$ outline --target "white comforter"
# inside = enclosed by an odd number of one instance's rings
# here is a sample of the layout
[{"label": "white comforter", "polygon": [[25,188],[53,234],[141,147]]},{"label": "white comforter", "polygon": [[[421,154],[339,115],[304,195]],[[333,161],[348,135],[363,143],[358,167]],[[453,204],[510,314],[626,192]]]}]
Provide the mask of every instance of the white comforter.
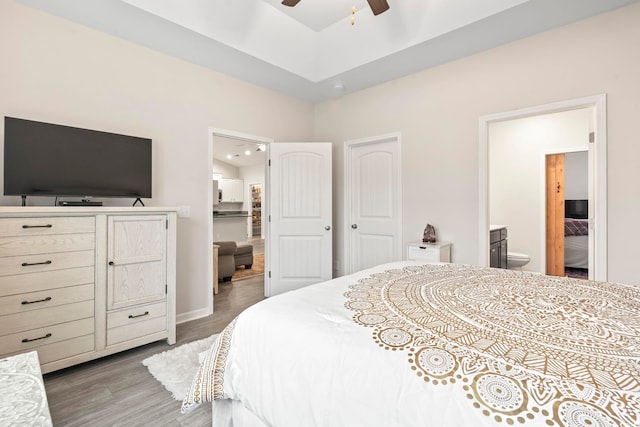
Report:
[{"label": "white comforter", "polygon": [[[413,341],[407,345],[400,329],[395,337],[390,315],[385,326],[390,334],[383,340],[377,335],[375,314],[369,314],[364,324],[354,317],[363,313],[353,309],[367,307],[367,302],[358,301],[348,286],[373,273],[420,263],[403,262],[388,264],[268,299],[245,310],[222,336],[227,342],[214,347],[210,357],[211,372],[202,372],[195,382],[200,389],[186,398],[184,408],[207,399],[206,393],[218,392],[216,398],[237,400],[265,424],[274,427],[325,426],[329,427],[376,426],[494,426],[498,422],[505,425],[546,425],[553,419],[557,425],[590,425],[599,420],[602,425],[612,425],[611,420],[621,423],[619,408],[605,414],[597,405],[612,405],[608,397],[593,398],[599,385],[581,384],[586,403],[579,402],[571,380],[571,373],[555,382],[550,367],[538,375],[532,359],[538,347],[533,346],[524,352],[501,343],[477,336],[469,348],[463,348],[461,334],[454,328],[446,332],[452,341],[444,344],[398,321],[397,326],[412,333]],[[498,319],[507,309],[497,308],[490,323],[481,318],[476,324],[465,317],[464,321],[481,330],[501,327],[510,318]],[[485,300],[496,297],[496,291],[490,283],[485,290],[482,285],[476,300],[470,306],[481,307]],[[637,390],[632,390],[623,396],[635,409],[631,410],[631,417],[639,415]],[[501,270],[497,273],[522,283],[527,274]],[[415,311],[415,325],[424,322],[434,329],[439,327],[433,319],[419,318],[419,311]],[[411,297],[431,299],[424,288]],[[514,361],[522,357],[523,367],[504,362]],[[633,418],[626,418],[621,425],[633,425]],[[417,351],[417,346],[424,346],[433,353]],[[632,341],[640,344],[637,332]],[[400,316],[411,318],[410,310]],[[480,352],[487,345],[487,355]],[[630,328],[624,333],[634,335]]]}]

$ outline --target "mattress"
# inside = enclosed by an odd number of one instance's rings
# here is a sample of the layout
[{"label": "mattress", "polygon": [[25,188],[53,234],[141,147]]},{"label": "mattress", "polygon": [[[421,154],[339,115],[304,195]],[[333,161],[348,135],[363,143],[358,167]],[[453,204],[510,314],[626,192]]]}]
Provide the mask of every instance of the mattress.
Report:
[{"label": "mattress", "polygon": [[233,414],[251,419],[251,425],[280,427],[317,426],[491,426],[498,425],[551,426],[636,426],[640,424],[640,289],[630,286],[540,275],[526,272],[448,264],[434,265],[406,262],[385,265],[266,299],[241,313],[221,334],[208,353],[182,406],[185,412],[205,401],[213,401],[214,426],[242,425]]}]

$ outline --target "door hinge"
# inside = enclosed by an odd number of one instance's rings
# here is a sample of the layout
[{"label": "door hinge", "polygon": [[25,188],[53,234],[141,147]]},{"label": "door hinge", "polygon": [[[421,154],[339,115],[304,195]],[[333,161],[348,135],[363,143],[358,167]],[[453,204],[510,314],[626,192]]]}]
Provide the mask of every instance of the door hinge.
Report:
[{"label": "door hinge", "polygon": [[268,272],[268,277],[271,278],[271,271]]},{"label": "door hinge", "polygon": [[168,294],[168,286],[169,285],[165,284],[165,294]]},{"label": "door hinge", "polygon": [[594,143],[595,141],[595,134],[594,132],[590,132],[589,135],[589,143]]},{"label": "door hinge", "polygon": [[268,216],[268,221],[271,222],[271,215]]},{"label": "door hinge", "polygon": [[269,168],[271,165],[271,161],[269,158],[268,163]]},{"label": "door hinge", "polygon": [[168,229],[168,219],[165,219],[165,228]]}]

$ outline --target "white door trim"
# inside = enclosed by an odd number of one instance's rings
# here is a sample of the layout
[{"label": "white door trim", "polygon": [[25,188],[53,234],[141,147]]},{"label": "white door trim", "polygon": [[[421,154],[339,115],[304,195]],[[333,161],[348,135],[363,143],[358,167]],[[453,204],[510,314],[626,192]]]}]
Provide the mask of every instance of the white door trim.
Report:
[{"label": "white door trim", "polygon": [[344,210],[343,215],[344,221],[343,232],[345,237],[343,251],[344,251],[342,272],[346,274],[352,273],[351,268],[350,250],[351,246],[350,216],[351,214],[350,206],[351,194],[351,171],[352,149],[357,146],[393,141],[397,144],[398,155],[396,159],[397,186],[396,191],[398,195],[398,217],[400,220],[397,225],[397,247],[393,249],[398,259],[402,259],[403,249],[402,241],[403,237],[402,230],[403,207],[402,196],[401,139],[401,132],[395,132],[387,134],[353,140],[345,141],[344,146],[344,186],[345,190],[344,197]]},{"label": "white door trim", "polygon": [[[207,249],[208,257],[208,278],[207,282],[208,290],[208,314],[213,314],[213,293],[212,289],[213,281],[213,267],[212,263],[213,255],[213,194],[213,185],[212,181],[213,171],[213,144],[215,136],[230,138],[259,143],[269,144],[275,141],[271,138],[263,137],[209,126],[208,131],[208,156],[206,160],[208,164],[207,168],[208,172],[207,197],[208,219],[208,245]],[[267,243],[265,239],[265,262],[268,262]],[[267,191],[269,183],[265,181],[263,192]],[[265,180],[267,173],[267,166],[265,163]],[[265,288],[267,278],[265,273]]]},{"label": "white door trim", "polygon": [[479,224],[479,266],[488,266],[489,262],[489,189],[488,176],[489,166],[488,161],[489,125],[493,123],[584,108],[593,108],[594,114],[594,124],[595,146],[593,152],[593,173],[590,178],[589,188],[593,188],[593,202],[589,208],[594,214],[589,216],[593,218],[595,269],[594,280],[606,281],[608,276],[607,244],[607,144],[606,123],[607,119],[606,102],[606,94],[595,95],[493,114],[479,117]]}]

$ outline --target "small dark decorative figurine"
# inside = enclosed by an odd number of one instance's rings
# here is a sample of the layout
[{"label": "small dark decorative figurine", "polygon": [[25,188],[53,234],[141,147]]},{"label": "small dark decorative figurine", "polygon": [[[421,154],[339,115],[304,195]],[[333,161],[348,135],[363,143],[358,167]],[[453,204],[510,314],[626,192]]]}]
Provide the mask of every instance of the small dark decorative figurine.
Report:
[{"label": "small dark decorative figurine", "polygon": [[431,224],[427,224],[423,234],[423,242],[428,243],[435,243],[436,241],[436,233],[435,229]]}]

